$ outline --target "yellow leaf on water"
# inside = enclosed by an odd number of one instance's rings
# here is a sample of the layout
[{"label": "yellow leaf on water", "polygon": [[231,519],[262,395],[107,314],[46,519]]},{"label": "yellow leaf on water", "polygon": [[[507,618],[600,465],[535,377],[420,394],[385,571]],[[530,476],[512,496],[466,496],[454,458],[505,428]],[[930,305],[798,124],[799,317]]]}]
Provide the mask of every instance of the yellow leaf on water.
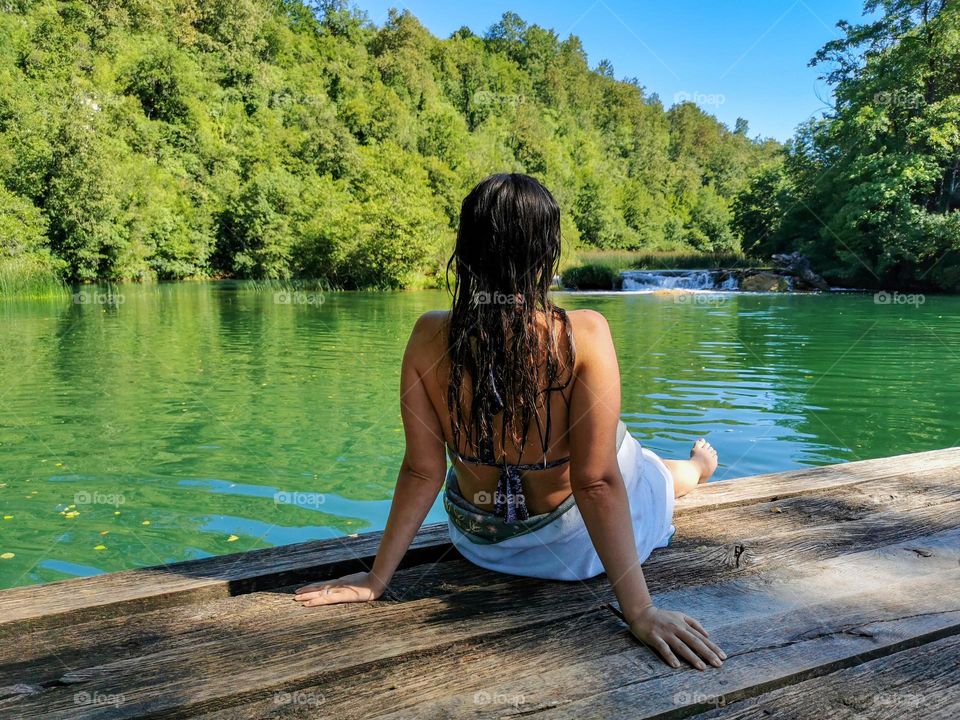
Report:
[{"label": "yellow leaf on water", "polygon": [[115,511],[114,514],[116,516],[120,515],[121,514],[120,511]]},{"label": "yellow leaf on water", "polygon": [[101,531],[100,534],[101,536],[105,536],[105,535],[109,534],[109,531],[107,530],[103,531]]},{"label": "yellow leaf on water", "polygon": [[235,535],[231,535],[227,538],[227,542],[231,542],[235,541],[239,539],[239,536]]},{"label": "yellow leaf on water", "polygon": [[4,521],[5,520],[9,520],[13,519],[14,516],[12,515],[7,515],[3,516]]},{"label": "yellow leaf on water", "polygon": [[11,552],[6,552],[1,554],[0,555],[0,559],[11,559],[15,557],[15,554]]},{"label": "yellow leaf on water", "polygon": [[99,551],[105,550],[106,548],[106,546],[101,544],[94,547],[94,550]]},{"label": "yellow leaf on water", "polygon": [[151,524],[151,521],[149,520],[144,520],[142,523],[142,525],[146,526]]},{"label": "yellow leaf on water", "polygon": [[55,467],[63,467],[63,463],[59,462],[57,463],[55,463]]}]

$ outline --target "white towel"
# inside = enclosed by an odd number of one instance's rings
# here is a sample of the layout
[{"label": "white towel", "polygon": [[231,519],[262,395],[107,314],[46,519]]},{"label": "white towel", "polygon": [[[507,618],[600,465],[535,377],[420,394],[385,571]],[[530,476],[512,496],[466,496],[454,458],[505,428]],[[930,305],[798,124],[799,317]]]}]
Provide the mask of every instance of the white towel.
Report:
[{"label": "white towel", "polygon": [[[491,544],[474,543],[449,520],[448,527],[451,540],[461,554],[478,566],[504,573],[553,580],[581,580],[595,577],[603,572],[603,567],[591,541],[579,509],[575,506],[548,524],[534,531]],[[617,458],[629,499],[630,511],[639,559],[645,561],[653,549],[665,547],[673,534],[674,488],[671,474],[657,455],[644,447],[628,433],[619,447]]]}]

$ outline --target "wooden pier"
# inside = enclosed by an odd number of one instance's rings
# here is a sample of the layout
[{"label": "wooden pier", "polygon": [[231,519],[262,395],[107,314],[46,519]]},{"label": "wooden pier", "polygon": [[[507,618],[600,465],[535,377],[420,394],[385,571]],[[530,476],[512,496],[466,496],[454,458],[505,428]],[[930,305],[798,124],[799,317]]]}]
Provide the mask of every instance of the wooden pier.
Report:
[{"label": "wooden pier", "polygon": [[960,718],[960,448],[718,482],[698,490],[678,502],[675,540],[645,563],[646,576],[657,603],[699,618],[730,657],[721,670],[670,669],[628,634],[604,577],[585,583],[553,583],[516,578],[476,569],[457,556],[442,526],[425,527],[385,598],[375,603],[304,609],[291,600],[296,585],[368,566],[379,538],[376,534],[296,545],[0,592],[0,718],[201,718],[215,720],[266,718],[733,718]]}]

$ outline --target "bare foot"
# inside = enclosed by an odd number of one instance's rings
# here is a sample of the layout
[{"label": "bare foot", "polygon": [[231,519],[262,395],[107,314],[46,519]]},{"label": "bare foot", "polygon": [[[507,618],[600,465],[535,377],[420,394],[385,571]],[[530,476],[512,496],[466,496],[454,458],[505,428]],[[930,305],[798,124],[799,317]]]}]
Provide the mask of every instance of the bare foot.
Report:
[{"label": "bare foot", "polygon": [[699,483],[706,483],[714,473],[718,465],[718,456],[717,452],[710,443],[703,438],[699,438],[694,444],[690,454],[691,460],[700,470],[700,476]]}]

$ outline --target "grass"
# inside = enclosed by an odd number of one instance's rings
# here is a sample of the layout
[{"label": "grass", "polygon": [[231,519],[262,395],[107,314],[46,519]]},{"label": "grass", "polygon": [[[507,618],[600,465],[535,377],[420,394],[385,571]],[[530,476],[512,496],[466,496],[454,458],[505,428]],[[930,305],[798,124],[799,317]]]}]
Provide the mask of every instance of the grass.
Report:
[{"label": "grass", "polygon": [[68,296],[68,289],[56,270],[46,258],[27,255],[19,255],[11,257],[0,258],[0,297],[39,298],[54,298]]}]

